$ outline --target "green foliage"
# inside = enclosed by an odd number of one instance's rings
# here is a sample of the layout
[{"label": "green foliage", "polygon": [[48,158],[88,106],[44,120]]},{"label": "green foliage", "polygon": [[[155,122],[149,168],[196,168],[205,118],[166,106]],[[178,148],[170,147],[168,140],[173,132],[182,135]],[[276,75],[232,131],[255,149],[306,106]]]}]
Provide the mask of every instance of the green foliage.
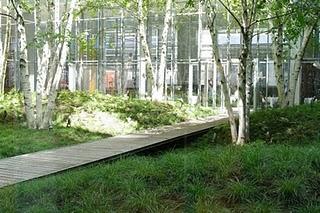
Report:
[{"label": "green foliage", "polygon": [[211,210],[221,210],[221,212],[293,212],[317,212],[320,205],[319,195],[320,179],[319,163],[320,159],[319,144],[310,144],[302,146],[269,145],[262,143],[255,143],[241,147],[215,145],[212,141],[211,133],[202,137],[188,147],[153,156],[142,157],[136,156],[120,160],[111,164],[102,164],[88,168],[36,180],[0,190],[0,212],[7,212],[11,209],[17,212],[44,211],[68,212],[87,211],[94,209],[98,212],[103,211],[107,208],[111,211],[124,212],[205,212]]},{"label": "green foliage", "polygon": [[285,109],[287,110],[275,109],[270,109],[262,111],[257,112],[252,115],[251,136],[253,140],[261,139],[269,143],[298,143],[309,142],[315,139],[320,139],[320,133],[319,131],[320,127],[320,123],[318,122],[320,118],[320,103],[314,103],[316,104],[298,106]]},{"label": "green foliage", "polygon": [[97,42],[97,35],[91,35],[91,37],[89,40],[87,37],[87,32],[85,32],[78,36],[78,38],[76,38],[79,43],[79,51],[81,55],[87,55],[88,59],[93,60],[97,58],[97,50],[95,46]]},{"label": "green foliage", "polygon": [[19,2],[19,6],[25,11],[30,14],[31,14],[34,9],[33,5],[27,0],[22,0]]},{"label": "green foliage", "polygon": [[256,191],[256,187],[251,183],[247,181],[233,180],[232,180],[228,182],[225,191],[226,189],[226,192],[227,198],[229,202],[233,202],[244,201],[249,199],[253,197],[257,194]]},{"label": "green foliage", "polygon": [[58,102],[57,114],[66,119],[71,113],[82,111],[90,112],[99,111],[112,113],[116,115],[124,121],[132,120],[138,123],[137,129],[148,128],[165,125],[168,125],[184,121],[191,118],[203,117],[214,113],[210,108],[194,107],[181,103],[162,103],[136,99],[130,99],[126,97],[118,97],[96,93],[91,94],[84,92],[78,92],[72,93],[65,91],[63,91],[59,94],[57,102]]},{"label": "green foliage", "polygon": [[[320,122],[318,122],[320,118],[320,103],[316,103],[309,105],[302,105],[284,109],[268,109],[255,112],[251,116],[250,137],[251,141],[255,141],[259,140],[271,144],[300,144],[309,143],[320,138]],[[217,135],[217,142],[223,144],[230,143],[230,139],[231,137],[228,125],[223,125],[215,128]]]},{"label": "green foliage", "polygon": [[96,140],[102,138],[109,137],[105,134],[91,133],[87,131],[79,129],[58,127],[51,130],[31,130],[24,127],[17,123],[4,124],[0,123],[0,158],[4,158],[32,152],[64,146],[74,144],[86,142],[92,140]]},{"label": "green foliage", "polygon": [[0,122],[18,121],[22,120],[23,116],[22,103],[22,98],[21,94],[14,91],[11,91],[11,92],[4,94],[0,94]]},{"label": "green foliage", "polygon": [[[204,117],[209,115],[213,115],[213,109],[196,106],[194,107],[180,102],[164,103],[154,102],[145,100],[133,99],[125,97],[117,97],[98,93],[76,92],[72,93],[68,91],[61,91],[58,96],[57,101],[57,107],[55,113],[55,122],[60,125],[65,125],[69,117],[78,113],[84,112],[93,114],[99,112],[105,112],[116,118],[120,119],[124,122],[132,121],[137,123],[136,129],[157,127],[158,126],[169,125],[189,119]],[[17,121],[24,121],[24,116],[22,98],[21,94],[16,92],[11,92],[0,96],[0,122]]]},{"label": "green foliage", "polygon": [[286,40],[294,44],[298,39],[305,26],[309,25],[313,25],[317,22],[318,18],[319,9],[320,1],[318,0],[311,1],[303,0],[296,1],[284,0],[275,0],[266,5],[268,9],[267,12],[269,13],[274,17],[278,16],[274,21],[275,25],[283,24],[285,29],[284,32]]},{"label": "green foliage", "polygon": [[[106,208],[110,211],[123,212],[208,212],[212,211],[217,212],[318,212],[320,208],[320,139],[315,129],[319,130],[319,104],[283,109],[275,109],[258,112],[253,114],[252,124],[257,139],[266,134],[261,130],[263,124],[265,130],[272,132],[273,137],[272,144],[268,144],[261,140],[239,147],[228,145],[221,145],[219,134],[228,128],[222,127],[214,129],[188,146],[161,154],[148,156],[135,156],[120,160],[110,164],[102,164],[20,184],[0,190],[0,212],[68,212],[89,211],[93,209],[98,212],[103,212]],[[59,98],[77,107],[89,103],[95,97],[94,101],[100,101],[99,96],[106,99],[115,97],[107,97],[100,94],[91,95],[83,93],[69,94],[61,93]],[[294,134],[286,134],[286,140],[280,141],[283,137],[277,136],[285,130],[276,122],[286,122],[282,124],[295,129],[301,125],[314,126],[312,130],[303,130],[310,135],[303,137],[307,143],[300,144],[299,138]],[[297,124],[294,120],[302,121]],[[271,119],[267,121],[262,119]]]},{"label": "green foliage", "polygon": [[292,177],[294,178],[282,179],[275,183],[276,187],[276,192],[280,198],[288,201],[288,205],[296,203],[301,202],[302,199],[306,199],[307,192],[306,191],[308,190],[304,183],[306,179],[299,177]]}]

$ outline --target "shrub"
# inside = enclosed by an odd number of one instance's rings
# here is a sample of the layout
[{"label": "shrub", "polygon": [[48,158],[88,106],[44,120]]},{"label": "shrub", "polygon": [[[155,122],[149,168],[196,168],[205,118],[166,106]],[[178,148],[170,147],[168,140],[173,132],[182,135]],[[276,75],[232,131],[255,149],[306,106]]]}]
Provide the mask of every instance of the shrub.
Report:
[{"label": "shrub", "polygon": [[5,94],[0,94],[0,122],[17,121],[23,119],[23,110],[22,97],[20,93],[13,91],[10,92]]},{"label": "shrub", "polygon": [[[308,143],[320,139],[320,118],[320,103],[313,103],[315,104],[297,106],[284,109],[268,109],[255,112],[250,115],[250,138],[252,142],[261,141],[271,144],[299,144]],[[217,135],[216,142],[220,144],[229,144],[231,140],[230,128],[229,125],[223,125],[213,128]]]}]

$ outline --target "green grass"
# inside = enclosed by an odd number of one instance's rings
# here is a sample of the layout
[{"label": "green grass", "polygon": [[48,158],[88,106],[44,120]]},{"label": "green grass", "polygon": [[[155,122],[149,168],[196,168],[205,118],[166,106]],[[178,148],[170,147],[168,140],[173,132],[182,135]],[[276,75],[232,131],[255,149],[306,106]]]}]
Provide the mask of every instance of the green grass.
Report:
[{"label": "green grass", "polygon": [[[250,133],[250,138],[252,142],[263,141],[269,144],[307,144],[311,142],[320,140],[320,102],[309,105],[303,105],[285,109],[269,109],[256,112],[251,115],[250,126],[251,124]],[[231,137],[229,128],[225,125],[216,128],[217,136],[217,142],[224,144],[229,143]]]},{"label": "green grass", "polygon": [[93,133],[83,130],[79,129],[69,128],[57,127],[51,130],[32,130],[28,129],[17,123],[5,123],[7,124],[0,123],[0,158],[4,158],[27,153],[69,145],[86,142],[103,138],[110,136],[105,134]]},{"label": "green grass", "polygon": [[[271,212],[301,212],[305,213],[320,212],[320,121],[320,103],[309,106],[300,106],[284,110],[276,109],[263,111],[252,114],[251,133],[252,142],[242,147],[236,147],[228,144],[230,140],[228,128],[224,126],[218,127],[186,147],[148,156],[134,156],[111,163],[103,163],[28,182],[5,188],[0,190],[0,212]],[[43,137],[50,134],[69,140],[70,132],[75,130],[56,129],[52,132],[44,131],[33,134],[37,139],[40,149],[48,145],[42,144]],[[10,148],[10,136],[5,142],[9,148],[2,149],[19,151],[21,147],[28,147],[29,143],[24,140],[32,133],[20,127],[13,126],[15,132],[22,132],[19,144]],[[114,113],[130,115],[132,109],[127,107],[126,103],[118,109],[110,107],[113,101],[92,108]],[[81,99],[74,97],[69,107],[60,110],[71,109],[79,110]],[[133,112],[143,112],[143,104],[139,104]],[[165,105],[154,109],[168,111],[171,106]],[[90,104],[85,104],[85,110],[90,111]],[[0,132],[11,130],[7,125]],[[100,103],[100,101],[92,101],[90,96],[90,101],[85,103]],[[140,123],[148,123],[147,119],[142,119]],[[80,133],[78,140],[84,139]],[[53,139],[48,146],[55,144]],[[101,107],[109,106],[108,110]],[[16,134],[14,140],[19,139]],[[135,119],[133,114],[130,118]]]},{"label": "green grass", "polygon": [[196,145],[155,156],[137,156],[117,161],[111,164],[103,164],[21,184],[0,190],[0,212],[89,212],[93,211],[98,212],[112,211],[119,212],[208,212],[213,209],[223,212],[281,212],[286,211],[309,212],[317,212],[320,207],[320,196],[319,192],[320,182],[320,144],[313,144],[304,146],[270,145],[260,143],[247,145],[243,147],[221,146],[212,143],[211,135],[209,134],[200,139]]},{"label": "green grass", "polygon": [[[166,103],[135,99],[133,98],[106,95],[98,93],[60,91],[56,102],[57,106],[54,115],[54,124],[58,126],[66,126],[67,120],[71,121],[71,125],[75,127],[97,132],[109,134],[113,135],[130,133],[137,130],[156,127],[173,124],[191,119],[213,115],[214,111],[212,109],[199,106],[192,106],[179,102],[170,102]],[[24,121],[23,107],[21,94],[12,91],[4,95],[0,95],[0,122],[4,122],[12,121],[19,122]]]},{"label": "green grass", "polygon": [[[241,147],[237,147],[218,143],[219,137],[215,137],[215,132],[211,131],[187,147],[148,156],[134,156],[108,164],[101,164],[64,173],[16,185],[0,190],[0,212],[271,212],[320,212],[320,141],[316,135],[305,135],[303,143],[299,143],[295,134],[290,134],[294,142],[290,143],[290,138],[286,138],[283,144],[279,141],[274,142],[259,140]],[[316,113],[307,106],[304,106],[288,110],[296,115],[289,115],[297,118],[305,116],[311,118],[310,113]],[[291,125],[291,129],[309,122],[309,119],[302,119],[300,125]],[[255,137],[259,138],[263,136],[263,131],[256,129],[251,129],[262,133]],[[265,113],[272,115],[270,111],[260,112],[262,117]],[[258,123],[253,123],[253,127],[259,127]],[[306,112],[300,114],[300,109]],[[314,126],[318,125],[314,119]],[[266,126],[269,130],[274,128]]]},{"label": "green grass", "polygon": [[[123,134],[136,131],[138,129],[142,129],[177,123],[192,118],[207,116],[213,113],[211,109],[199,107],[192,107],[188,105],[180,103],[160,103],[143,100],[132,99],[128,99],[124,97],[114,97],[97,93],[77,92],[73,93],[66,91],[60,91],[57,101],[57,108],[55,112],[55,125],[52,131],[44,130],[30,130],[25,127],[25,121],[23,111],[22,97],[20,93],[12,91],[4,95],[0,95],[0,158],[4,158],[27,153],[80,143],[120,134]],[[72,120],[71,126],[74,128],[65,128],[68,118]]]}]

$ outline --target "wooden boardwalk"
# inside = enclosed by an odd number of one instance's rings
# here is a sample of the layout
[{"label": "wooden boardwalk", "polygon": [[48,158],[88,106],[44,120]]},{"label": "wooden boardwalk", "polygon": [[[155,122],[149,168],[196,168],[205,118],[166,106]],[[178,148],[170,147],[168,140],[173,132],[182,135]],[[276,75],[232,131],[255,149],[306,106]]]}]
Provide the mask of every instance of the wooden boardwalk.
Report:
[{"label": "wooden boardwalk", "polygon": [[149,131],[126,135],[113,137],[96,141],[65,147],[28,154],[21,155],[0,160],[0,188],[14,184],[37,178],[60,172],[92,163],[98,162],[104,160],[111,160],[126,155],[135,153],[159,146],[180,139],[186,139],[190,136],[206,131],[211,128],[227,121],[227,115],[218,115],[206,119],[186,122]]}]

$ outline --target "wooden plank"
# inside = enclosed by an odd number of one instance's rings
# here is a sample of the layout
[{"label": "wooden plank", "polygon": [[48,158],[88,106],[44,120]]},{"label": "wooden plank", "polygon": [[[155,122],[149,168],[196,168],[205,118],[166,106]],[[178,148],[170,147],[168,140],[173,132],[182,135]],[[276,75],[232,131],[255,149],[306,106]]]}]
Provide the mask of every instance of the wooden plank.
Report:
[{"label": "wooden plank", "polygon": [[179,139],[183,139],[195,134],[202,132],[222,123],[228,122],[225,115],[219,115],[206,119],[184,122],[179,124],[146,131],[142,131],[139,133],[119,136],[81,144],[28,154],[18,156],[0,160],[0,188],[21,182],[53,174],[74,168],[103,160],[107,160],[134,153],[167,143]]}]

